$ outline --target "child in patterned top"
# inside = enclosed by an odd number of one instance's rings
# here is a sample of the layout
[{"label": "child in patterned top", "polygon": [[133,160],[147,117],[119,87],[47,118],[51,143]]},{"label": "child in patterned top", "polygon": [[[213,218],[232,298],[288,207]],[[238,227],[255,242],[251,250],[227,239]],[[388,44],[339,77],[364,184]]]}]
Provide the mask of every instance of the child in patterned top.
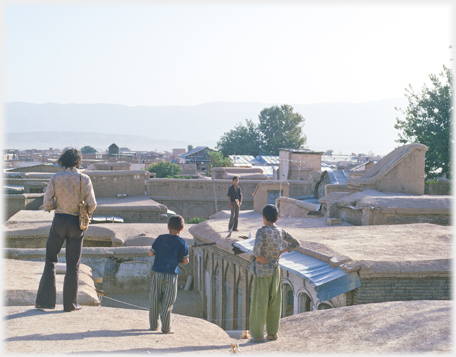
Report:
[{"label": "child in patterned top", "polygon": [[[279,259],[282,253],[286,251],[290,252],[299,246],[299,242],[283,229],[277,227],[274,223],[278,221],[279,211],[275,205],[267,205],[263,210],[263,220],[264,226],[257,231],[253,251],[253,255],[257,258],[249,268],[254,274],[254,278],[251,303],[249,323],[252,342],[264,342],[264,327],[266,324],[267,336],[267,340],[277,340],[282,306],[281,281],[279,263]],[[285,248],[281,248],[285,245],[284,240],[290,244]]]}]

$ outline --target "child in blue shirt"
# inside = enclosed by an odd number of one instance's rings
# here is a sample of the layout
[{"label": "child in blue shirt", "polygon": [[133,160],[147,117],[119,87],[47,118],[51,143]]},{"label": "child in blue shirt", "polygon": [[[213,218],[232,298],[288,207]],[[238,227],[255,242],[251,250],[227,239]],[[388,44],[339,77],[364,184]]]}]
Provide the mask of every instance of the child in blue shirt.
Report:
[{"label": "child in blue shirt", "polygon": [[149,252],[149,256],[155,256],[152,270],[153,270],[151,282],[150,299],[150,308],[149,315],[150,329],[154,331],[158,331],[158,319],[160,318],[162,332],[168,334],[173,333],[170,328],[171,316],[172,309],[177,296],[178,284],[178,275],[180,271],[177,264],[188,264],[189,260],[189,251],[185,240],[179,237],[179,233],[184,229],[184,221],[182,217],[178,215],[174,215],[169,218],[168,225],[169,234],[159,235],[153,243]]}]

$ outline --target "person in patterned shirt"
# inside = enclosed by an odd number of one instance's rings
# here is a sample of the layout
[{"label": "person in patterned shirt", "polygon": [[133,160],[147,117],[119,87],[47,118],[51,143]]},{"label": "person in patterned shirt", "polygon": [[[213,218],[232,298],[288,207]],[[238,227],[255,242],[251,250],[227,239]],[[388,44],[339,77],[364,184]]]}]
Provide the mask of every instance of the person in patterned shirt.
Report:
[{"label": "person in patterned shirt", "polygon": [[[283,229],[277,227],[274,223],[278,221],[279,211],[276,206],[269,204],[263,210],[263,220],[264,226],[257,230],[253,252],[256,259],[249,268],[254,274],[254,277],[249,320],[251,339],[252,342],[264,342],[264,327],[266,324],[267,340],[277,340],[281,313],[282,301],[280,269],[279,264],[279,259],[282,253],[286,251],[290,252],[300,246],[299,242]],[[285,245],[284,240],[290,244],[285,248],[281,248]]]},{"label": "person in patterned shirt", "polygon": [[39,309],[54,309],[56,301],[56,266],[58,259],[58,255],[64,243],[66,243],[66,270],[63,288],[63,307],[64,311],[78,310],[82,307],[78,303],[79,268],[82,250],[84,234],[79,225],[79,203],[82,199],[87,203],[90,215],[95,209],[97,204],[91,180],[88,175],[80,173],[77,169],[81,164],[82,156],[81,152],[75,149],[68,149],[58,158],[58,163],[64,170],[51,176],[43,201],[44,209],[49,212],[55,210],[54,216],[46,246],[46,254],[45,265],[36,296],[35,307]]}]

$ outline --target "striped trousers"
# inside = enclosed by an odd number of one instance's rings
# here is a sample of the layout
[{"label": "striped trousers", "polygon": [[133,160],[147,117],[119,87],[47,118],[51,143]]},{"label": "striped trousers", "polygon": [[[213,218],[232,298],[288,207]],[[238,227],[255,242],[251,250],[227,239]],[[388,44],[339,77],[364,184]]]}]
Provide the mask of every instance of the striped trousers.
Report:
[{"label": "striped trousers", "polygon": [[160,317],[161,325],[161,330],[166,333],[170,331],[171,313],[175,301],[177,296],[178,284],[178,274],[173,274],[153,272],[152,274],[150,294],[150,305],[149,316],[150,328],[154,330],[158,329],[158,320]]}]

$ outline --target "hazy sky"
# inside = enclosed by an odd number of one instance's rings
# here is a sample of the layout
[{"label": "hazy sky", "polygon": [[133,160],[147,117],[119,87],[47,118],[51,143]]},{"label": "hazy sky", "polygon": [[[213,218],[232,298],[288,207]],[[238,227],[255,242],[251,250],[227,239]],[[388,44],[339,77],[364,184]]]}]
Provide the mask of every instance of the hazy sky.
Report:
[{"label": "hazy sky", "polygon": [[443,64],[451,65],[450,58],[454,57],[452,37],[454,11],[449,2],[370,2],[368,6],[360,2],[314,2],[250,2],[158,2],[103,2],[92,5],[82,2],[68,5],[40,2],[7,4],[3,6],[4,26],[4,81],[3,85],[4,101],[21,101],[37,103],[108,103],[130,105],[195,105],[215,101],[302,104],[328,102],[362,102],[403,96],[409,83],[419,90],[431,73],[440,73]]}]

